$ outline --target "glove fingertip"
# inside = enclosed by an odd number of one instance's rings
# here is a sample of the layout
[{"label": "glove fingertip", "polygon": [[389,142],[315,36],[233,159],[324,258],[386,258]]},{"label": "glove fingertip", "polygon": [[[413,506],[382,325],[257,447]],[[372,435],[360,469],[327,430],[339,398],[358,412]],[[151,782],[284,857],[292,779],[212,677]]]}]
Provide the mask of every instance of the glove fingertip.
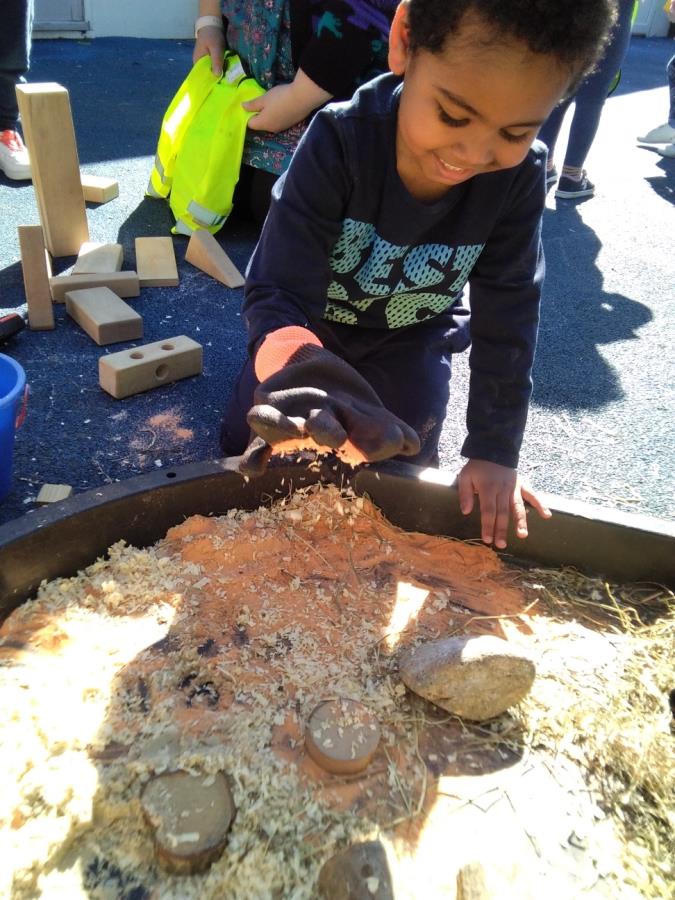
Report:
[{"label": "glove fingertip", "polygon": [[261,475],[265,472],[273,451],[272,446],[262,439],[258,437],[253,440],[242,456],[238,466],[238,471],[243,475],[251,477],[256,477]]}]

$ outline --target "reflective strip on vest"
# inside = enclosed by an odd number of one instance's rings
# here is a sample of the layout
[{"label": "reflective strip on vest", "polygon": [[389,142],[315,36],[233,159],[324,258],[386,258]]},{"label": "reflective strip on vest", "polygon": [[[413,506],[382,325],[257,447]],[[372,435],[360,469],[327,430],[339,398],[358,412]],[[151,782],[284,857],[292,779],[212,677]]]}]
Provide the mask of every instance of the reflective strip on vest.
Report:
[{"label": "reflective strip on vest", "polygon": [[216,225],[221,228],[227,217],[226,215],[221,215],[214,211],[207,208],[193,200],[188,205],[188,211],[197,222],[207,227]]}]

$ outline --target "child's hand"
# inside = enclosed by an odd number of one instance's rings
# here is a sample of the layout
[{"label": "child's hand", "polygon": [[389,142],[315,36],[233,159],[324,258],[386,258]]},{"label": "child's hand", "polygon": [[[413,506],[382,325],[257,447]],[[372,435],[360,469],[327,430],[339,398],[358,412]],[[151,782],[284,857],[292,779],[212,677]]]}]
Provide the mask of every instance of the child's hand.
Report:
[{"label": "child's hand", "polygon": [[195,63],[201,58],[206,55],[211,55],[211,66],[213,74],[219,77],[223,74],[223,61],[225,49],[225,39],[223,29],[212,26],[207,26],[200,29],[198,32],[193,51],[193,63]]},{"label": "child's hand", "polygon": [[478,494],[481,514],[481,539],[487,544],[493,543],[497,549],[506,548],[506,539],[510,515],[513,515],[516,533],[519,538],[526,538],[528,534],[525,501],[531,504],[543,519],[551,518],[551,512],[544,504],[541,499],[518,475],[517,470],[486,461],[473,459],[462,468],[457,479],[460,507],[463,514],[468,515],[472,511],[474,504],[474,495]]},{"label": "child's hand", "polygon": [[332,96],[312,81],[302,70],[298,70],[293,83],[276,85],[261,96],[241,104],[245,110],[257,113],[249,119],[248,126],[251,130],[266,131],[276,133],[283,131],[306,118],[312,111],[327,102]]}]

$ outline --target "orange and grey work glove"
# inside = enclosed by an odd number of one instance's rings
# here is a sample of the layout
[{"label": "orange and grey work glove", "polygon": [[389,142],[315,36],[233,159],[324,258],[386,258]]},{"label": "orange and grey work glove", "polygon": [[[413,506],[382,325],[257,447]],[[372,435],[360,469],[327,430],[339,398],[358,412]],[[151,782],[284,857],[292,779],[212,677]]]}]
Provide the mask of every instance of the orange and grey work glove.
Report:
[{"label": "orange and grey work glove", "polygon": [[247,422],[256,436],[242,456],[239,468],[243,474],[256,475],[264,471],[272,454],[314,449],[331,450],[351,465],[382,460],[397,455],[414,455],[420,451],[419,437],[412,428],[385,408],[373,388],[346,362],[326,349],[312,332],[299,326],[288,326],[268,334],[255,355],[254,369],[260,383],[254,394],[254,404],[247,416]]}]

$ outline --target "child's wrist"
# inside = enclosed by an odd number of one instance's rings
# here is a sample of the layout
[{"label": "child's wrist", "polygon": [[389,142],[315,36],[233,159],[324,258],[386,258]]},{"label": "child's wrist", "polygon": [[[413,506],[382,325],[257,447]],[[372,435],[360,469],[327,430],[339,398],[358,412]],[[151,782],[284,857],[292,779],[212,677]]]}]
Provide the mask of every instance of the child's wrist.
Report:
[{"label": "child's wrist", "polygon": [[223,29],[222,19],[218,16],[212,15],[205,15],[197,18],[195,22],[195,40],[198,36],[198,34],[201,29],[207,27],[215,27],[222,31]]}]

